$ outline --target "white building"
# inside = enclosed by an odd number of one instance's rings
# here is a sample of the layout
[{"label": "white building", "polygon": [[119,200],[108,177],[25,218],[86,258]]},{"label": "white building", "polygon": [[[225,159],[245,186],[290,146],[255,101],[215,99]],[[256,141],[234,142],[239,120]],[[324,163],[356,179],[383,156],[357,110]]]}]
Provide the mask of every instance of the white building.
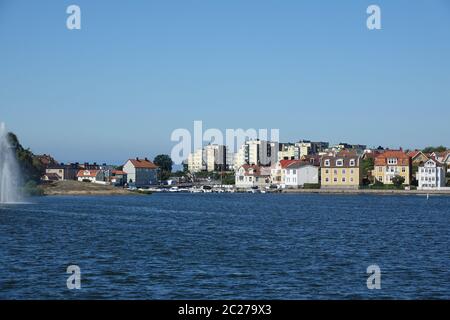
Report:
[{"label": "white building", "polygon": [[103,170],[79,170],[77,174],[77,180],[83,182],[84,182],[103,183],[105,179]]},{"label": "white building", "polygon": [[235,184],[236,188],[252,188],[257,187],[262,189],[270,184],[270,167],[263,167],[261,166],[244,164],[236,171],[235,176]]},{"label": "white building", "polygon": [[278,143],[274,142],[267,141],[261,140],[249,140],[244,143],[239,149],[236,155],[235,160],[235,170],[238,170],[241,166],[245,164],[254,165],[261,165],[266,166],[274,164],[278,161]]},{"label": "white building", "polygon": [[277,161],[286,160],[296,160],[300,159],[300,147],[294,144],[290,143],[279,143],[278,157]]},{"label": "white building", "polygon": [[418,189],[435,189],[445,187],[446,183],[445,169],[443,164],[433,158],[432,158],[427,161],[421,166],[419,166],[418,171],[416,177],[418,181]]},{"label": "white building", "polygon": [[219,145],[215,144],[213,145],[209,145],[205,147],[205,151],[204,153],[205,159],[204,163],[206,163],[206,171],[210,172],[217,171],[227,171],[227,147],[224,145]]},{"label": "white building", "polygon": [[302,140],[296,143],[295,142],[295,146],[299,148],[299,158],[305,157],[305,156],[313,154],[318,154],[323,152],[329,147],[329,143],[327,142],[312,142],[308,140]]},{"label": "white building", "polygon": [[158,167],[152,162],[147,159],[148,158],[142,159],[137,158],[135,159],[129,159],[123,167],[123,171],[127,174],[127,183],[134,186],[139,187],[146,187],[158,184]]},{"label": "white building", "polygon": [[313,165],[308,162],[300,161],[296,161],[290,164],[284,169],[284,183],[287,188],[295,188],[302,187],[306,184],[319,184],[319,167]]},{"label": "white building", "polygon": [[191,173],[195,173],[200,172],[206,170],[206,165],[204,161],[204,152],[203,148],[189,154],[187,161],[188,165],[188,169]]},{"label": "white building", "polygon": [[[213,172],[214,171],[227,171],[230,166],[230,162],[233,159],[232,154],[228,153],[228,148],[224,145],[212,144],[214,145],[208,145],[201,149],[199,149],[193,153],[189,154],[187,159],[188,169],[191,173],[195,173],[203,171]],[[231,164],[232,167],[232,161]]]},{"label": "white building", "polygon": [[285,188],[285,170],[287,166],[299,160],[279,160],[275,165],[271,167],[271,183],[275,185],[282,187],[280,188]]}]

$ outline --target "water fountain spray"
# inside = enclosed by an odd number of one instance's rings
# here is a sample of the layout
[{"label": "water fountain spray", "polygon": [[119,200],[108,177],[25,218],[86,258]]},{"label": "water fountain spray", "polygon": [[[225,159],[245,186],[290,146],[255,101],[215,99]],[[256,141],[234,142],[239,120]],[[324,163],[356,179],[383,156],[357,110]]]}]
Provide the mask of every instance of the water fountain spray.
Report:
[{"label": "water fountain spray", "polygon": [[8,137],[8,133],[4,123],[0,123],[0,204],[21,202],[23,198],[22,195],[20,186],[21,182],[21,175],[15,152],[11,146]]}]

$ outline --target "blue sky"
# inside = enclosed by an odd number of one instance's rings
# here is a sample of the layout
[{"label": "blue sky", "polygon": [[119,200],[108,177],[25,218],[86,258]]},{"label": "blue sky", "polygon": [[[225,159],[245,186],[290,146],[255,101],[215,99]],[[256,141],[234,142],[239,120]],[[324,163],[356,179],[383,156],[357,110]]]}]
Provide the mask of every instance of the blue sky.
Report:
[{"label": "blue sky", "polygon": [[[442,0],[337,1],[263,0],[233,0],[103,1],[99,0],[45,1],[0,0],[0,121],[6,122],[9,129],[18,134],[23,144],[38,153],[50,153],[61,161],[90,161],[120,163],[130,157],[169,153],[174,144],[169,136],[175,128],[193,129],[193,120],[202,120],[205,128],[279,128],[282,142],[308,139],[410,148],[442,144],[450,146],[450,1]],[[82,30],[72,32],[66,28],[66,7],[71,4],[80,5],[82,13]],[[382,9],[382,30],[370,31],[366,28],[366,7],[377,3]],[[418,123],[425,119],[428,124],[425,128]]]}]

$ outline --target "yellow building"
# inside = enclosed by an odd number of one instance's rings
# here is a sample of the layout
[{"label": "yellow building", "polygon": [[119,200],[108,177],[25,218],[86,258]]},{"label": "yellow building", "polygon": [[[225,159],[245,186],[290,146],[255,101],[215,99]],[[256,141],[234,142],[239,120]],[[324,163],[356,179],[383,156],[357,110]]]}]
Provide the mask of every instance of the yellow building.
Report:
[{"label": "yellow building", "polygon": [[354,153],[342,152],[335,155],[326,155],[322,157],[321,164],[321,188],[350,189],[358,189],[362,182],[362,170],[360,164],[360,157]]},{"label": "yellow building", "polygon": [[404,184],[409,185],[411,182],[411,175],[412,171],[411,166],[411,157],[407,154],[400,150],[388,150],[381,154],[376,157],[375,160],[374,170],[373,170],[372,174],[377,181],[386,184],[393,184],[392,181],[393,177],[397,176],[401,176],[405,179]]}]

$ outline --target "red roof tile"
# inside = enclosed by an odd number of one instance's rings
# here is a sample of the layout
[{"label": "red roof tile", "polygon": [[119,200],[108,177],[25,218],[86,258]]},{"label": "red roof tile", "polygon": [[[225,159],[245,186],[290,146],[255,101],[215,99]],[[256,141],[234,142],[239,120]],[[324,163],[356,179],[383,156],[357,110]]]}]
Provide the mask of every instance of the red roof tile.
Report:
[{"label": "red roof tile", "polygon": [[136,168],[143,168],[152,169],[156,169],[159,167],[152,162],[148,160],[142,159],[129,159],[129,160],[133,165]]},{"label": "red roof tile", "polygon": [[96,177],[99,171],[100,170],[79,170],[77,174],[77,177]]},{"label": "red roof tile", "polygon": [[408,166],[410,163],[411,157],[407,154],[404,152],[400,150],[388,150],[383,153],[379,155],[375,158],[375,166],[386,166],[387,164],[387,159],[389,158],[393,158],[397,159],[397,165],[400,166]]}]

